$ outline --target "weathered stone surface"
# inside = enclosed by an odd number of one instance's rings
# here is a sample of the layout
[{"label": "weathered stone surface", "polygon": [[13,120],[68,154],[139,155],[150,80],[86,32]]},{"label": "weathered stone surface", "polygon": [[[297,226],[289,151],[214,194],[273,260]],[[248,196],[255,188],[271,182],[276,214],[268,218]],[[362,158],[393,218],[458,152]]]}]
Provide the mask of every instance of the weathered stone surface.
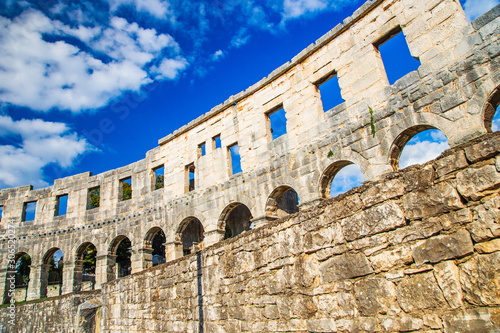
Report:
[{"label": "weathered stone surface", "polygon": [[456,311],[453,315],[445,316],[443,318],[445,333],[456,333],[454,332],[472,333],[487,332],[496,333],[500,332],[500,322],[498,319],[498,314],[493,315],[497,318],[494,319],[491,310],[484,308],[477,308],[460,311]]},{"label": "weathered stone surface", "polygon": [[378,206],[373,207],[347,218],[343,219],[341,223],[346,240],[351,241],[365,236],[372,235],[385,231],[391,230],[406,224],[403,213],[399,206],[394,202],[389,202]]},{"label": "weathered stone surface", "polygon": [[500,174],[494,165],[486,165],[479,168],[469,168],[458,173],[457,176],[457,189],[462,195],[473,200],[476,200],[487,195],[492,191],[487,191],[500,186]]},{"label": "weathered stone surface", "polygon": [[477,243],[479,244],[474,245],[475,251],[482,254],[496,252],[496,251],[500,251],[500,239],[495,239],[490,241],[482,243]]},{"label": "weathered stone surface", "polygon": [[397,300],[401,308],[408,313],[417,310],[442,308],[446,308],[447,304],[432,272],[419,274],[408,276],[399,283],[396,290]]},{"label": "weathered stone surface", "polygon": [[457,308],[463,305],[462,298],[462,290],[460,284],[459,268],[451,261],[446,261],[435,265],[434,271],[434,275],[442,291],[444,296],[451,308]]},{"label": "weathered stone surface", "polygon": [[463,151],[459,151],[454,154],[450,155],[438,160],[434,165],[438,177],[442,177],[447,174],[460,169],[467,167],[468,163],[466,159]]},{"label": "weathered stone surface", "polygon": [[399,318],[397,317],[395,318],[388,318],[382,321],[380,325],[384,332],[405,332],[416,331],[420,329],[423,325],[423,320],[419,318],[403,317]]},{"label": "weathered stone surface", "polygon": [[346,253],[331,258],[322,264],[321,264],[319,269],[321,274],[322,283],[329,283],[337,281],[366,275],[372,273],[372,269],[366,257],[360,253]]},{"label": "weathered stone surface", "polygon": [[404,194],[405,188],[403,182],[399,179],[395,179],[385,182],[379,183],[371,187],[366,191],[361,194],[361,200],[365,206],[371,206],[376,204],[382,202],[398,197]]},{"label": "weathered stone surface", "polygon": [[391,282],[390,282],[385,279],[376,277],[374,278],[368,278],[358,281],[354,286],[354,291],[359,310],[363,316],[374,316],[378,314],[386,314],[389,308],[394,305],[396,298],[395,285]]},{"label": "weathered stone surface", "polygon": [[459,266],[460,270],[460,280],[465,297],[466,300],[472,304],[479,305],[500,305],[500,252],[495,252],[495,253],[484,255],[479,255],[472,258]]},{"label": "weathered stone surface", "polygon": [[465,153],[468,160],[473,163],[482,160],[495,156],[500,150],[500,137],[494,137],[489,139],[488,139],[476,144],[465,148]]},{"label": "weathered stone surface", "polygon": [[470,231],[472,238],[477,242],[485,241],[495,237],[500,237],[500,196],[496,196],[486,201],[481,205],[477,206],[473,211],[473,222],[467,227]]},{"label": "weathered stone surface", "polygon": [[412,192],[403,196],[403,207],[405,216],[410,219],[415,219],[432,216],[452,210],[463,208],[463,205],[457,192],[450,184],[444,182],[437,184],[431,188],[426,189],[422,191],[418,191]]},{"label": "weathered stone surface", "polygon": [[419,221],[412,221],[410,225],[396,230],[389,235],[389,241],[392,243],[397,243],[408,242],[414,240],[424,239],[434,235],[440,232],[443,228],[442,223],[443,217],[442,216],[438,217],[433,217]]},{"label": "weathered stone surface", "polygon": [[369,260],[375,272],[386,271],[398,266],[409,264],[413,262],[413,258],[411,253],[411,249],[409,245],[405,244],[406,245],[397,246],[385,251],[383,251],[369,257]]},{"label": "weathered stone surface", "polygon": [[472,253],[474,250],[470,235],[466,230],[462,229],[454,234],[433,237],[427,240],[418,243],[412,247],[412,255],[417,265],[428,262],[435,263],[448,259],[458,258]]}]

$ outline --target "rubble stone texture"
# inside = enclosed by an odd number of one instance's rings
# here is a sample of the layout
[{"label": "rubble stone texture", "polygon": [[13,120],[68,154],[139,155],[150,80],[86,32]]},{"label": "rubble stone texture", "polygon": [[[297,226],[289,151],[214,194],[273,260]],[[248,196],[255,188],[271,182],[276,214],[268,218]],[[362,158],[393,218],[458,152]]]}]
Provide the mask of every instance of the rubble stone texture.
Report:
[{"label": "rubble stone texture", "polygon": [[[166,137],[139,162],[95,176],[88,173],[57,179],[52,187],[34,190],[27,186],[0,191],[3,214],[0,226],[0,282],[7,279],[9,225],[15,229],[17,255],[30,254],[32,263],[26,303],[16,305],[16,326],[8,326],[8,307],[0,307],[0,329],[15,332],[425,332],[500,332],[500,134],[491,132],[492,112],[500,101],[500,6],[468,24],[458,1],[379,0],[366,2],[350,17],[269,76]],[[399,153],[412,135],[429,128],[440,128],[449,139],[450,149],[428,164],[397,171]],[[421,67],[389,86],[377,45],[400,27],[413,56],[420,59]],[[331,200],[328,186],[336,170],[351,163],[359,165],[367,183]],[[38,300],[46,295],[48,258],[57,247],[64,252],[62,295]],[[90,242],[97,248],[96,291],[81,291],[81,252]],[[317,83],[336,73],[345,103],[324,111]],[[123,238],[130,238],[132,275],[116,278],[116,247]],[[282,106],[287,114],[287,134],[272,141],[266,114]],[[152,267],[152,238],[159,229],[165,231],[166,263]],[[239,144],[243,172],[233,175],[229,173],[228,147]],[[228,221],[233,225],[239,216],[245,216],[240,235],[223,241]],[[54,216],[58,195],[69,194],[67,215]],[[22,221],[24,203],[37,201],[35,221]],[[131,177],[132,199],[119,201],[122,180]],[[155,189],[155,169],[164,165],[164,188]],[[89,189],[100,188],[99,207],[90,208]],[[198,233],[183,239],[183,231],[195,225]],[[371,130],[369,107],[374,110],[375,136]],[[196,148],[205,141],[207,153],[201,157]],[[222,148],[216,148],[211,139],[220,135]],[[0,293],[5,294],[9,286],[0,283]],[[194,169],[195,184],[188,179]]]}]

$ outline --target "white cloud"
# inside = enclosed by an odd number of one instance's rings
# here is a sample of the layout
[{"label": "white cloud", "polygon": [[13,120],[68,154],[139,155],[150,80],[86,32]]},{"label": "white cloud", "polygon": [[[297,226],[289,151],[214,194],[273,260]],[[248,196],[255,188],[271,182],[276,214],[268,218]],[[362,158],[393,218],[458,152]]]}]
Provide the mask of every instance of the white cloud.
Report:
[{"label": "white cloud", "polygon": [[6,116],[0,116],[0,136],[18,139],[19,145],[0,145],[0,188],[13,187],[29,183],[37,187],[41,187],[49,185],[43,179],[43,168],[53,163],[63,168],[68,168],[78,156],[88,151],[96,150],[84,139],[80,138],[63,123],[47,122],[39,119],[15,121]]},{"label": "white cloud", "polygon": [[225,57],[225,53],[223,51],[219,49],[220,50],[218,50],[214,53],[212,54],[211,59],[213,61],[217,61]]},{"label": "white cloud", "polygon": [[500,0],[467,0],[464,4],[464,10],[467,18],[469,22],[480,16],[494,7],[499,4],[500,4]]},{"label": "white cloud", "polygon": [[112,12],[115,12],[120,6],[124,5],[129,6],[133,6],[139,12],[144,12],[158,19],[166,20],[175,21],[175,18],[171,9],[168,1],[156,0],[108,0]]},{"label": "white cloud", "polygon": [[408,166],[416,164],[422,164],[431,160],[437,157],[445,150],[449,148],[448,142],[418,141],[414,143],[408,143],[403,150],[399,160],[399,164],[400,170]]},{"label": "white cloud", "polygon": [[183,57],[178,59],[164,59],[158,67],[155,66],[151,68],[152,72],[157,74],[156,79],[163,79],[161,78],[173,79],[183,70],[187,67],[188,63]]},{"label": "white cloud", "polygon": [[344,193],[353,188],[362,185],[360,184],[364,181],[364,177],[359,167],[354,164],[350,164],[339,171],[335,176],[332,182],[330,189],[330,196],[334,197],[340,194]]},{"label": "white cloud", "polygon": [[[59,21],[51,20],[38,11],[29,10],[14,19],[0,18],[0,41],[3,51],[0,55],[0,101],[31,108],[35,110],[47,111],[53,108],[66,109],[76,112],[83,110],[102,107],[125,91],[139,91],[142,86],[151,82],[150,63],[154,61],[160,62],[166,51],[175,59],[164,58],[163,62],[176,65],[167,74],[156,78],[167,79],[175,79],[180,71],[187,67],[187,62],[180,54],[180,47],[170,35],[157,33],[154,29],[145,29],[122,18],[112,17],[109,27],[84,27],[72,28]],[[93,53],[106,55],[111,60],[105,61],[62,40],[50,42],[43,38],[44,34],[59,36],[70,36],[80,39]]]},{"label": "white cloud", "polygon": [[324,0],[284,0],[283,5],[283,18],[285,19],[292,18],[296,18],[301,16],[309,12],[313,12],[318,11],[325,9],[328,5],[328,1]]}]

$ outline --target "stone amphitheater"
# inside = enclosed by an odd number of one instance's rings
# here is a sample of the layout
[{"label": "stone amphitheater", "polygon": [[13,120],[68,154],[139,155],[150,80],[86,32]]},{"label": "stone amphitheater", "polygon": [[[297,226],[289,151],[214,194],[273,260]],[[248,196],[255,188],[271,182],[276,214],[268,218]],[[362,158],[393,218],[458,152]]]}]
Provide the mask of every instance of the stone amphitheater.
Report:
[{"label": "stone amphitheater", "polygon": [[[52,186],[38,189],[28,186],[1,190],[0,289],[4,302],[0,312],[2,332],[449,332],[500,332],[500,135],[492,132],[492,120],[500,101],[500,5],[468,24],[458,0],[372,0],[271,74],[166,137],[140,161],[97,175],[85,173],[56,180]],[[398,158],[411,137],[430,128],[442,131],[451,147],[434,161],[400,170]],[[412,56],[421,64],[391,85],[378,47],[402,33]],[[352,163],[359,167],[366,182],[346,193],[330,199],[330,185],[339,171]],[[336,79],[344,102],[328,110],[323,107],[320,85]],[[29,277],[26,284],[15,283],[16,261],[30,256]],[[278,111],[286,114],[286,134],[274,138],[272,116]],[[89,248],[95,249],[95,263],[91,273],[83,267]],[[241,173],[233,169],[233,149],[239,149]],[[54,263],[54,254],[62,252],[65,260]],[[61,200],[68,200],[64,213],[60,213]],[[56,266],[60,276],[51,282]],[[34,218],[29,219],[30,208],[35,207]],[[123,243],[129,256],[123,261]]]}]

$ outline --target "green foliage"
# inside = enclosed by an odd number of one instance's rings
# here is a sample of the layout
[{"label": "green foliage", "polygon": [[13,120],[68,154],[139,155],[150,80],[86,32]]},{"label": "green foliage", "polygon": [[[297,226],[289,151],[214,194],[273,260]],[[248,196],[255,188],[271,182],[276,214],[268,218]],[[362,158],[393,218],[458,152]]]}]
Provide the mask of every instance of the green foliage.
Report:
[{"label": "green foliage", "polygon": [[124,238],[120,243],[116,251],[116,261],[119,262],[125,261],[129,261],[131,256],[131,249],[132,249],[130,240],[128,238]]},{"label": "green foliage", "polygon": [[327,157],[329,158],[333,156],[335,154],[330,150],[328,153]]},{"label": "green foliage", "polygon": [[95,272],[96,262],[96,257],[97,251],[95,247],[96,246],[90,245],[83,251],[82,255],[83,265],[83,270],[86,272]]},{"label": "green foliage", "polygon": [[16,274],[22,281],[27,282],[29,279],[30,270],[31,260],[30,256],[27,254],[25,254],[21,256],[17,262],[16,267]]},{"label": "green foliage", "polygon": [[127,182],[123,182],[122,185],[122,199],[123,201],[128,200],[132,198],[132,191],[131,184]]},{"label": "green foliage", "polygon": [[228,239],[232,237],[232,231],[228,225],[226,223],[225,228],[225,232],[224,239]]},{"label": "green foliage", "polygon": [[89,208],[91,209],[99,207],[100,203],[100,190],[98,189],[92,189],[90,193],[90,206]]},{"label": "green foliage", "polygon": [[154,188],[155,190],[160,189],[164,187],[164,177],[163,175],[160,175],[156,176],[155,184],[155,188]]},{"label": "green foliage", "polygon": [[373,114],[374,113],[372,108],[369,106],[368,106],[370,114],[370,121],[371,129],[373,137],[375,137],[375,128]]}]

